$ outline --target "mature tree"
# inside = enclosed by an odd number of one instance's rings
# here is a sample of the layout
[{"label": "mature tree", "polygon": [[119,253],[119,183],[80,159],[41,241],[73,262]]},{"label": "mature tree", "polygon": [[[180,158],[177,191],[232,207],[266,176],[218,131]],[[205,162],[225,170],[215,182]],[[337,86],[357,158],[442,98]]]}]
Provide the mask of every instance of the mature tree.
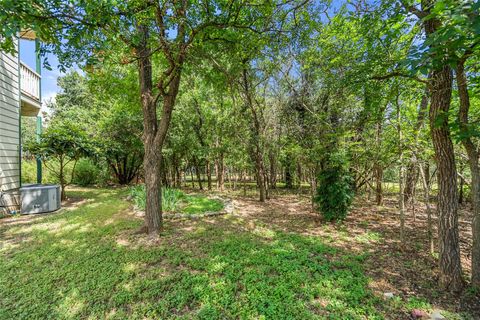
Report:
[{"label": "mature tree", "polygon": [[[241,29],[259,32],[270,21],[269,17],[276,6],[275,3],[265,2],[258,4],[230,1],[211,1],[207,3],[187,1],[171,1],[109,2],[100,4],[96,1],[53,1],[37,0],[32,3],[24,1],[9,2],[4,11],[9,13],[1,17],[2,26],[1,33],[5,35],[13,34],[17,29],[30,28],[36,31],[41,38],[45,40],[44,51],[55,51],[63,62],[86,61],[89,66],[104,61],[109,58],[112,52],[122,51],[121,63],[136,63],[137,67],[143,116],[144,165],[147,200],[145,220],[148,233],[158,233],[162,228],[160,165],[162,151],[179,90],[183,68],[192,54],[201,50],[204,45],[212,40],[224,39],[230,41],[235,40],[235,30]],[[5,37],[1,46],[12,49],[12,42]]]}]

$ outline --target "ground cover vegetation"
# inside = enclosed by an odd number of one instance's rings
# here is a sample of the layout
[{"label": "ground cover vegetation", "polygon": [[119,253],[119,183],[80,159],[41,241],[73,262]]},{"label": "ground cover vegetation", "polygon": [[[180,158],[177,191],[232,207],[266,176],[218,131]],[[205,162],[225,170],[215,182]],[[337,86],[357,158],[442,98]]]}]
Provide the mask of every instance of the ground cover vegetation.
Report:
[{"label": "ground cover vegetation", "polygon": [[[145,209],[144,228],[150,236],[169,237],[176,233],[190,237],[162,219],[162,213],[176,206],[177,198],[189,197],[182,189],[203,194],[189,200],[208,199],[203,192],[231,193],[236,198],[255,196],[261,209],[281,199],[309,201],[299,209],[316,212],[326,227],[364,244],[374,243],[379,248],[361,247],[391,258],[409,282],[394,281],[405,289],[401,298],[417,299],[407,292],[427,290],[427,301],[460,301],[457,309],[474,315],[479,304],[480,270],[480,101],[478,97],[480,2],[456,0],[308,1],[114,1],[67,1],[5,1],[0,18],[1,48],[12,51],[11,36],[19,29],[32,27],[43,41],[42,53],[55,53],[66,72],[73,65],[82,72],[71,70],[58,79],[61,91],[50,107],[40,144],[28,138],[29,130],[24,131],[27,157],[42,156],[46,165],[53,164],[51,176],[63,184],[144,184],[134,189]],[[279,314],[326,317],[342,311],[354,318],[389,317],[381,303],[365,289],[365,263],[380,264],[366,256],[345,258],[352,273],[342,279],[344,266],[335,267],[326,256],[332,254],[320,239],[305,240],[293,226],[273,237],[267,219],[258,232],[265,232],[260,251],[269,261],[231,256],[219,262],[235,275],[237,266],[253,279],[275,264],[271,272],[285,282],[285,295],[259,290],[259,301],[237,308],[229,293],[234,283],[242,289],[258,290],[239,279],[220,279],[209,288],[226,299],[214,307],[196,296],[193,301],[206,307],[195,315],[212,312],[211,317],[272,318]],[[345,301],[322,303],[308,311],[293,301],[299,295],[319,297],[334,294],[335,290],[356,292],[342,310]],[[81,155],[73,143],[58,143],[52,137],[71,122],[87,143]],[[305,262],[297,273],[277,270],[279,260],[268,251],[294,254],[293,260]],[[380,230],[370,230],[368,234],[350,234],[340,226],[361,226],[358,217],[365,218],[366,226],[378,224]],[[190,310],[178,301],[168,306],[158,306],[150,317],[161,316],[174,305],[188,317]],[[329,285],[312,272],[313,264],[335,274]],[[255,235],[246,232],[232,246],[249,250]],[[273,210],[294,224],[302,219],[297,211]],[[207,244],[198,254],[212,255],[220,249],[206,239]],[[311,281],[323,283],[320,294],[300,284]],[[404,268],[426,277],[434,277],[434,284],[413,278]],[[406,317],[404,300],[391,310]],[[191,288],[196,285],[177,278],[171,282]],[[289,245],[301,248],[296,254],[280,247]],[[293,302],[287,307],[274,299],[281,297]],[[360,214],[364,204],[371,216]],[[229,265],[229,259],[238,259],[238,265]],[[70,172],[67,182],[61,167]],[[431,266],[429,273],[417,265]],[[64,164],[65,157],[77,166]],[[366,308],[357,309],[360,299]],[[210,205],[199,203],[197,210]],[[244,298],[250,302],[252,291]],[[472,308],[462,306],[466,300]]]}]

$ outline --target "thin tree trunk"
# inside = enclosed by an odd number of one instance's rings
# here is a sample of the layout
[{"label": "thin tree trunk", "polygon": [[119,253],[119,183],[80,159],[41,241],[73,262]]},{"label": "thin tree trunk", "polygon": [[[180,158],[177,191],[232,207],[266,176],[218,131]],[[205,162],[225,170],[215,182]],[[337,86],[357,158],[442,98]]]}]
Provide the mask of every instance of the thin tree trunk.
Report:
[{"label": "thin tree trunk", "polygon": [[248,77],[246,67],[243,70],[243,78],[244,90],[246,101],[246,105],[251,111],[253,125],[251,125],[251,144],[253,148],[250,153],[252,158],[255,162],[255,167],[257,183],[259,190],[259,201],[264,202],[266,198],[265,173],[263,159],[262,149],[260,140],[261,128],[260,120],[257,113],[255,109],[254,103],[252,99]]},{"label": "thin tree trunk", "polygon": [[[374,167],[375,184],[376,184],[375,192],[376,196],[375,198],[377,206],[378,205],[382,205],[383,203],[383,167],[380,161],[380,159],[376,159],[376,161]],[[376,136],[375,141],[376,139],[377,148],[381,148],[381,138],[383,130],[382,124],[383,116],[383,111],[382,113],[382,117],[377,121],[376,128]]]},{"label": "thin tree trunk", "polygon": [[271,150],[269,154],[270,168],[270,188],[272,189],[276,189],[277,178],[276,165],[276,160],[275,153]]},{"label": "thin tree trunk", "polygon": [[207,180],[208,190],[211,190],[212,188],[212,181],[211,168],[210,161],[207,160],[206,163],[206,168]]},{"label": "thin tree trunk", "polygon": [[247,176],[247,172],[245,169],[245,173],[243,181],[243,196],[246,197],[247,193],[246,188]]},{"label": "thin tree trunk", "polygon": [[460,173],[459,178],[460,182],[459,185],[459,196],[458,200],[459,204],[463,204],[464,200],[464,183],[463,174],[464,168],[463,164],[460,164],[459,169]]},{"label": "thin tree trunk", "polygon": [[217,179],[218,187],[220,191],[224,191],[224,154],[222,153],[220,153],[218,161],[217,172]]},{"label": "thin tree trunk", "polygon": [[[409,202],[411,199],[414,192],[415,186],[418,179],[418,168],[415,162],[416,160],[414,153],[411,158],[408,166],[406,178],[405,197],[405,202]],[[428,86],[426,86],[424,93],[422,97],[418,111],[416,123],[414,129],[414,147],[416,151],[418,144],[418,139],[420,131],[424,124],[426,116],[428,105],[428,97],[429,93]]]},{"label": "thin tree trunk", "polygon": [[399,199],[400,221],[400,237],[403,246],[405,237],[405,209],[404,186],[404,176],[403,153],[403,134],[401,126],[401,118],[400,109],[399,96],[397,96],[397,102],[396,100],[397,108],[397,128],[399,148]]},{"label": "thin tree trunk", "polygon": [[311,170],[310,185],[310,193],[312,210],[315,210],[315,198],[317,187],[316,170],[314,169]]},{"label": "thin tree trunk", "polygon": [[419,169],[422,180],[424,192],[424,199],[426,207],[427,217],[427,233],[429,242],[430,252],[432,255],[434,252],[433,229],[433,224],[431,215],[430,198],[430,187],[427,181],[427,178],[425,172],[421,163],[419,163]]},{"label": "thin tree trunk", "polygon": [[460,129],[464,136],[462,143],[467,153],[469,166],[471,173],[471,198],[473,210],[472,231],[473,238],[472,255],[471,267],[472,269],[472,285],[476,287],[480,287],[480,176],[479,151],[468,134],[469,117],[470,102],[466,76],[464,68],[464,60],[461,60],[458,64],[456,69],[458,92],[459,90],[460,105],[458,117],[460,125]]},{"label": "thin tree trunk", "polygon": [[199,185],[200,190],[203,190],[203,186],[202,181],[200,167],[198,161],[198,159],[194,158],[194,167],[197,178],[197,181]]},{"label": "thin tree trunk", "polygon": [[190,171],[191,181],[192,188],[195,188],[194,178],[193,167],[190,167]]}]

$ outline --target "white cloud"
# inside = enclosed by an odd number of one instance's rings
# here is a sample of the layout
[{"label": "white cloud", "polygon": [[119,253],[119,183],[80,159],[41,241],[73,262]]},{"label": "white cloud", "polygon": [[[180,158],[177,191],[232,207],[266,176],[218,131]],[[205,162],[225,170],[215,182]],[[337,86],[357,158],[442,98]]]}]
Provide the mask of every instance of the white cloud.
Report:
[{"label": "white cloud", "polygon": [[50,111],[48,107],[46,106],[50,103],[55,102],[57,94],[58,93],[54,91],[50,91],[43,95],[42,100],[42,104],[41,113],[46,112],[46,113],[50,113]]}]

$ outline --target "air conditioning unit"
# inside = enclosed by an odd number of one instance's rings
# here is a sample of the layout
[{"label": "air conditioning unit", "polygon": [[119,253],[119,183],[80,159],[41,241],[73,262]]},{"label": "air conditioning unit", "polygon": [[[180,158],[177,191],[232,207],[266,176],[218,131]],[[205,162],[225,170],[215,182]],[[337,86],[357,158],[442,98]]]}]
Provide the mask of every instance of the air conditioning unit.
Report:
[{"label": "air conditioning unit", "polygon": [[61,189],[59,185],[30,184],[32,185],[25,185],[20,189],[21,197],[21,214],[45,213],[55,211],[61,208],[61,196],[60,191]]}]

